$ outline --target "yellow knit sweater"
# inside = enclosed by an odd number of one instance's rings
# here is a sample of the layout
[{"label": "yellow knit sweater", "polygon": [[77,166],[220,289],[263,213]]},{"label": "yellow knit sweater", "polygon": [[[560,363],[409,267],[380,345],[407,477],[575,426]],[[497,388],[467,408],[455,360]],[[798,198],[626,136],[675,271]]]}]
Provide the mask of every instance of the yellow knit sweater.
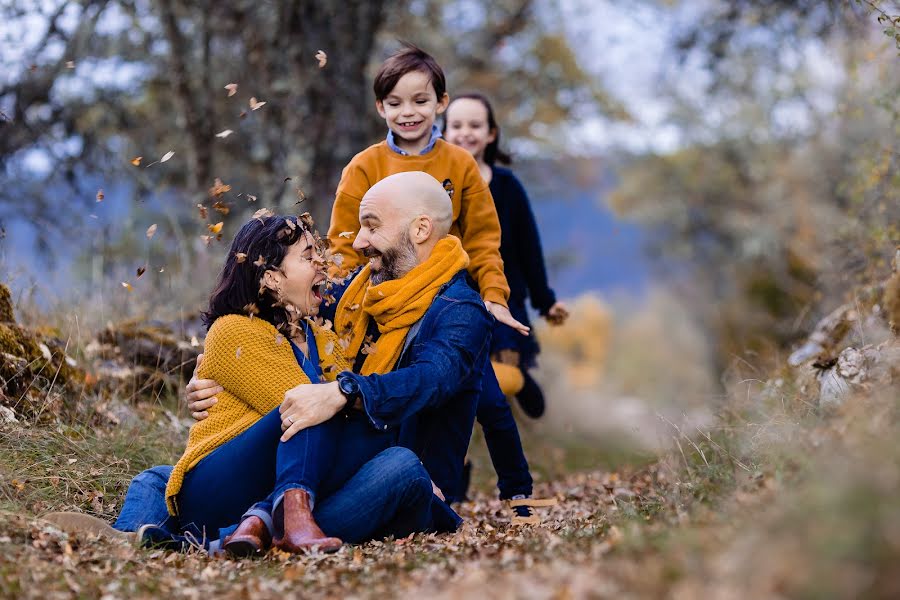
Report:
[{"label": "yellow knit sweater", "polygon": [[366,262],[363,256],[352,247],[353,236],[347,237],[346,232],[359,232],[359,209],[363,196],[374,184],[392,174],[410,171],[424,171],[443,183],[451,199],[453,220],[450,233],[461,239],[463,248],[470,257],[468,269],[475,280],[484,299],[506,306],[510,291],[503,269],[503,263],[500,253],[501,232],[496,208],[487,183],[483,179],[471,154],[464,149],[439,139],[432,150],[423,155],[408,156],[399,154],[390,149],[384,140],[357,154],[344,169],[335,197],[328,236],[334,253],[343,255],[342,271],[347,271]]},{"label": "yellow knit sweater", "polygon": [[[246,430],[262,417],[281,404],[287,390],[310,381],[298,363],[288,341],[268,321],[239,315],[227,315],[217,319],[210,328],[205,344],[204,359],[198,372],[198,377],[216,380],[226,391],[217,395],[218,402],[208,410],[209,416],[191,427],[185,452],[175,466],[166,488],[166,501],[171,514],[177,514],[176,497],[181,488],[185,474],[209,453]],[[337,336],[331,331],[313,327],[321,365],[326,378],[332,382],[339,372],[351,369],[340,350]]]}]

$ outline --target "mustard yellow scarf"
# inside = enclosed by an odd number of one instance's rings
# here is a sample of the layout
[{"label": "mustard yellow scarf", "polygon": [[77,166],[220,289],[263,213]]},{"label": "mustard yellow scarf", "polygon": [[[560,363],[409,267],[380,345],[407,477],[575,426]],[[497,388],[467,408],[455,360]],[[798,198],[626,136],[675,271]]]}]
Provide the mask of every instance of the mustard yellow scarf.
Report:
[{"label": "mustard yellow scarf", "polygon": [[[456,273],[469,265],[469,259],[456,236],[447,236],[436,244],[430,257],[401,278],[384,282],[378,285],[370,285],[370,266],[366,265],[346,290],[337,307],[335,319],[335,332],[342,338],[347,360],[352,364],[360,351],[367,355],[361,371],[362,375],[390,372],[400,356],[407,333],[411,326],[421,318],[429,307],[441,286],[448,282]],[[376,321],[381,334],[375,345],[365,338],[370,316]]]}]

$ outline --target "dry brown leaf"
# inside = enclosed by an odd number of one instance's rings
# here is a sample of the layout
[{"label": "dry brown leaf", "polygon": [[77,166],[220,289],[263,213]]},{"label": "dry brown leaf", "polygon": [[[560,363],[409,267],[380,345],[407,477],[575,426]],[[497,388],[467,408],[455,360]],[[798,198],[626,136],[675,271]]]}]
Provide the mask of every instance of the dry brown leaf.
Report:
[{"label": "dry brown leaf", "polygon": [[69,69],[74,69],[75,67],[75,62],[73,61],[67,61],[65,64],[66,68]]},{"label": "dry brown leaf", "polygon": [[207,219],[208,215],[208,209],[203,205],[198,203],[197,206],[199,213],[200,218],[204,220]]},{"label": "dry brown leaf", "polygon": [[237,263],[242,263],[246,260],[247,256],[245,253],[240,253],[240,252],[235,254],[236,259]]},{"label": "dry brown leaf", "polygon": [[230,207],[226,204],[220,201],[216,201],[213,206],[213,209],[223,215],[228,215],[230,211]]},{"label": "dry brown leaf", "polygon": [[141,162],[143,158],[142,156],[137,156],[130,161],[133,166],[140,166]]},{"label": "dry brown leaf", "polygon": [[253,219],[257,219],[264,223],[265,218],[271,217],[275,213],[266,208],[261,208],[254,213],[252,217]]},{"label": "dry brown leaf", "polygon": [[224,184],[220,178],[215,178],[214,185],[213,187],[209,188],[208,192],[211,197],[220,198],[224,194],[230,191],[232,188],[229,184]]},{"label": "dry brown leaf", "polygon": [[136,277],[139,278],[145,273],[146,269],[145,267],[141,266],[142,267],[138,267],[136,273]]},{"label": "dry brown leaf", "polygon": [[319,68],[323,68],[327,62],[327,54],[322,50],[318,50],[316,54],[315,53],[315,57],[318,61]]},{"label": "dry brown leaf", "polygon": [[249,100],[249,105],[252,111],[255,111],[264,106],[268,102],[264,101],[258,101],[255,97],[251,97],[250,102]]},{"label": "dry brown leaf", "polygon": [[157,224],[151,224],[146,231],[146,236],[149,240],[153,237],[157,230]]},{"label": "dry brown leaf", "polygon": [[131,284],[127,282],[122,282],[121,284],[126,290],[130,292],[133,291],[133,288]]},{"label": "dry brown leaf", "polygon": [[215,234],[219,234],[221,231],[223,227],[224,223],[223,222],[219,222],[215,224],[208,225],[208,229],[211,233]]},{"label": "dry brown leaf", "polygon": [[246,194],[246,195],[248,202],[256,202],[257,200],[257,196],[249,194]]},{"label": "dry brown leaf", "polygon": [[102,188],[97,191],[96,198],[96,202],[102,202],[105,196],[104,195],[103,189]]},{"label": "dry brown leaf", "polygon": [[254,265],[259,267],[264,266],[266,265],[266,261],[264,257],[261,255],[259,255],[259,258],[253,263]]},{"label": "dry brown leaf", "polygon": [[238,84],[234,83],[230,83],[225,86],[224,85],[224,89],[228,90],[228,92],[227,96],[230,97],[236,94],[238,88]]}]

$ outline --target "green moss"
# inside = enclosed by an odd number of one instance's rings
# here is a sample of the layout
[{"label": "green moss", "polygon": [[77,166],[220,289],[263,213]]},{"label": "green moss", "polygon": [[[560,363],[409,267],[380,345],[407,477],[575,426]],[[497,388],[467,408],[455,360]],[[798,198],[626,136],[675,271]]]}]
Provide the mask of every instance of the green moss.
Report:
[{"label": "green moss", "polygon": [[0,284],[0,322],[14,322],[14,315],[10,289],[4,284]]}]

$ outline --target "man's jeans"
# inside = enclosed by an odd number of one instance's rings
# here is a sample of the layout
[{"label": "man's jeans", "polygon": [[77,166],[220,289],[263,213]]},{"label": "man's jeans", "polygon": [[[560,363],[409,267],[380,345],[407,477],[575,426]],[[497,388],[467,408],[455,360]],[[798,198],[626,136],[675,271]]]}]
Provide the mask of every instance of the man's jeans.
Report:
[{"label": "man's jeans", "polygon": [[117,530],[129,532],[135,531],[142,525],[147,524],[164,525],[170,519],[165,500],[165,492],[168,481],[174,467],[170,465],[159,465],[144,471],[133,478],[126,493],[120,514],[113,526]]}]

